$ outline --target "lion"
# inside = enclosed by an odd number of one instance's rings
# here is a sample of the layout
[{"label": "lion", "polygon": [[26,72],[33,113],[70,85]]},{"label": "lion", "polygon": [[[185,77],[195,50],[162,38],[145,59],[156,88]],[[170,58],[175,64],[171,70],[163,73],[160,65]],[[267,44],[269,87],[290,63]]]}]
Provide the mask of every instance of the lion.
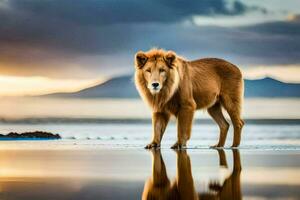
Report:
[{"label": "lion", "polygon": [[177,141],[171,148],[175,149],[186,148],[186,145],[191,136],[192,125],[195,111],[199,109],[206,109],[209,114],[218,125],[220,130],[218,143],[211,147],[223,147],[225,143],[227,134],[229,128],[229,124],[224,117],[222,111],[222,107],[226,110],[230,117],[234,128],[234,134],[232,147],[238,147],[241,140],[241,133],[244,122],[241,118],[241,114],[243,95],[244,91],[242,75],[238,67],[222,59],[214,58],[205,58],[189,62],[172,51],[166,51],[162,49],[152,49],[147,52],[140,51],[135,54],[135,84],[140,95],[144,101],[148,103],[152,110],[152,114],[153,134],[151,143],[146,146],[147,149],[160,147],[161,141],[167,125],[171,116],[177,117]]}]

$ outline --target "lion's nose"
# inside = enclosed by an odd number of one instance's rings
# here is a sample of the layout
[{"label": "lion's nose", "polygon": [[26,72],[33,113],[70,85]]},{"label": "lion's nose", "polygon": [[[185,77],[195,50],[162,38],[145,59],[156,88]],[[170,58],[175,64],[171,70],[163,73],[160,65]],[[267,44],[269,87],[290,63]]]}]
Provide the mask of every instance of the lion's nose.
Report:
[{"label": "lion's nose", "polygon": [[152,84],[153,88],[157,88],[159,85],[159,83],[155,82],[153,83]]}]

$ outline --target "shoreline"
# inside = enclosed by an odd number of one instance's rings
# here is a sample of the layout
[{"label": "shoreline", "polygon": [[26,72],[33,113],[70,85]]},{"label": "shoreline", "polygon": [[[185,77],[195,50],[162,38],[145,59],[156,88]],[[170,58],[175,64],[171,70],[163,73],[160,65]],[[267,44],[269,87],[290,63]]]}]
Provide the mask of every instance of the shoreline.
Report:
[{"label": "shoreline", "polygon": [[[0,118],[0,125],[3,124],[48,124],[52,123],[57,124],[74,124],[72,123],[81,124],[151,124],[151,118],[114,118],[79,118],[65,117],[67,118],[61,117],[42,117],[40,118],[15,118],[17,119],[9,118]],[[282,125],[286,124],[287,125],[300,125],[300,118],[291,119],[285,118],[279,119],[281,118],[245,118],[244,120],[246,124],[256,124],[258,125],[263,124]],[[216,124],[212,119],[195,119],[193,123],[206,124]],[[171,120],[170,123],[174,123],[174,120]]]}]

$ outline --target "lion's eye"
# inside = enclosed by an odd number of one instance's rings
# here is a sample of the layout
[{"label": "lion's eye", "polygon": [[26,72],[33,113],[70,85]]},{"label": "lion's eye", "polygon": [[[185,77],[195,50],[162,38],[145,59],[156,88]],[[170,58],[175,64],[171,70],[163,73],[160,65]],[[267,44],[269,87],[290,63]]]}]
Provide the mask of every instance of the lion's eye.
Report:
[{"label": "lion's eye", "polygon": [[149,69],[147,69],[146,72],[151,73],[151,70]]},{"label": "lion's eye", "polygon": [[161,73],[165,72],[165,70],[161,68],[162,69],[159,69],[160,74]]}]

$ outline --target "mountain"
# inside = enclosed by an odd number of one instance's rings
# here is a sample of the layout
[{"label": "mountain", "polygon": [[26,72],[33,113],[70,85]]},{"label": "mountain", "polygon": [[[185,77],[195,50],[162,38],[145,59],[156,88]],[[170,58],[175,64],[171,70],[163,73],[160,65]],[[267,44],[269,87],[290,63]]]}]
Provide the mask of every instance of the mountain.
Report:
[{"label": "mountain", "polygon": [[300,84],[290,83],[286,83],[270,78],[266,78],[254,80],[249,80],[245,79],[244,81],[245,89],[245,97],[300,97]]},{"label": "mountain", "polygon": [[[76,98],[138,98],[139,96],[134,85],[133,76],[129,76],[127,75],[113,78],[101,84],[72,93],[57,93],[45,95],[43,96],[50,97]],[[245,79],[245,97],[300,97],[300,84],[283,83],[283,82],[270,78],[262,78],[264,79],[250,80]]]},{"label": "mountain", "polygon": [[42,96],[50,97],[54,97],[75,98],[138,98],[139,96],[135,87],[133,79],[133,76],[125,75],[127,76],[122,76],[113,78],[105,82],[98,85],[81,90],[77,92],[71,93],[57,93],[45,95]]}]

